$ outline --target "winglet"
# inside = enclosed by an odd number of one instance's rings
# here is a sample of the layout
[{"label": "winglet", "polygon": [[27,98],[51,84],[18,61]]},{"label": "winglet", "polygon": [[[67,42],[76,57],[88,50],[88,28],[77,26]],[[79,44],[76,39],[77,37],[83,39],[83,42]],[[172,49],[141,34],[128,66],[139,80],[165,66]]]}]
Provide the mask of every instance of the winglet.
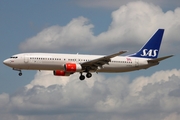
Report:
[{"label": "winglet", "polygon": [[105,57],[110,58],[112,58],[125,53],[128,51],[125,50],[123,50],[117,53],[105,56]]}]

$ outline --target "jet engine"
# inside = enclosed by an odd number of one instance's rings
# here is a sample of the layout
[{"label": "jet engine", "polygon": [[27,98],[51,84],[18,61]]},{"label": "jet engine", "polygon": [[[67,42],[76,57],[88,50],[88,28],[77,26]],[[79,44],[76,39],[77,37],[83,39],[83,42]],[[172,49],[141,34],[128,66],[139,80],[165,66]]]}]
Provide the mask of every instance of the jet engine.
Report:
[{"label": "jet engine", "polygon": [[76,63],[66,63],[64,66],[65,71],[68,72],[80,72],[82,69],[81,65]]},{"label": "jet engine", "polygon": [[68,76],[72,73],[69,72],[65,72],[64,70],[54,70],[53,73],[55,76]]}]

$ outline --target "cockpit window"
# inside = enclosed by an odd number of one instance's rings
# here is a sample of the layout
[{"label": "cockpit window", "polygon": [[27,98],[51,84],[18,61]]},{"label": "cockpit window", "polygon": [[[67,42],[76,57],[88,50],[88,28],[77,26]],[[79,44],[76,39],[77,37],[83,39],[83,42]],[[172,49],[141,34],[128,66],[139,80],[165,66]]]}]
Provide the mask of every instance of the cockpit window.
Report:
[{"label": "cockpit window", "polygon": [[17,56],[13,56],[9,58],[15,58],[13,59],[19,58]]}]

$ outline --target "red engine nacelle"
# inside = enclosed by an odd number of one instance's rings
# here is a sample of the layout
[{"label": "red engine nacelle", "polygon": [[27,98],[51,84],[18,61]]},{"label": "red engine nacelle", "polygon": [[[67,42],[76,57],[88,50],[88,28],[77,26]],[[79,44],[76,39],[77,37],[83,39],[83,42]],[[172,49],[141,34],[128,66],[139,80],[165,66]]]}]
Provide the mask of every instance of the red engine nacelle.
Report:
[{"label": "red engine nacelle", "polygon": [[64,66],[66,72],[79,72],[83,69],[82,68],[80,64],[72,63],[66,63]]},{"label": "red engine nacelle", "polygon": [[68,76],[72,73],[66,72],[63,70],[54,70],[53,73],[55,76]]}]

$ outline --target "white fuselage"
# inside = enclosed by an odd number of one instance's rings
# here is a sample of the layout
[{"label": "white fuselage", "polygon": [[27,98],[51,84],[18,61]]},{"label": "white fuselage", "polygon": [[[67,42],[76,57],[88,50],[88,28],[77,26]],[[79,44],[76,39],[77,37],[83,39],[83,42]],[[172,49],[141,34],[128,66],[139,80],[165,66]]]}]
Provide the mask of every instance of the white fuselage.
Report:
[{"label": "white fuselage", "polygon": [[[123,50],[119,51],[119,52],[108,55],[95,55],[65,54],[43,53],[25,53],[13,55],[13,56],[3,61],[4,64],[14,69],[15,70],[19,71],[19,76],[23,75],[22,74],[21,70],[51,70],[55,76],[69,76],[75,72],[79,72],[80,74],[79,79],[81,80],[92,77],[92,73],[90,72],[106,72],[110,73],[115,72],[113,73],[120,72],[125,72],[137,70],[142,69],[146,69],[152,66],[158,65],[160,61],[164,60],[173,56],[173,55],[166,56],[158,58],[159,51],[164,31],[164,29],[158,29],[156,33],[147,41],[141,49],[133,54],[126,56],[119,56],[121,55],[127,52],[128,51]],[[86,75],[82,74],[86,73]]]},{"label": "white fuselage", "polygon": [[[64,64],[69,63],[81,63],[95,59],[102,57],[104,56],[102,55],[90,55],[70,54],[62,54],[42,53],[23,53],[21,54],[17,54],[12,56],[12,57],[5,60],[4,63],[5,64],[14,69],[21,70],[25,69],[26,70],[64,70]],[[101,67],[100,67],[95,71],[90,71],[93,72],[125,72],[148,68],[152,66],[157,65],[157,63],[155,64],[148,64],[147,60],[150,60],[146,58],[131,57],[125,56],[116,56],[118,57],[111,58],[111,62],[108,63],[110,64],[106,64]]]}]

